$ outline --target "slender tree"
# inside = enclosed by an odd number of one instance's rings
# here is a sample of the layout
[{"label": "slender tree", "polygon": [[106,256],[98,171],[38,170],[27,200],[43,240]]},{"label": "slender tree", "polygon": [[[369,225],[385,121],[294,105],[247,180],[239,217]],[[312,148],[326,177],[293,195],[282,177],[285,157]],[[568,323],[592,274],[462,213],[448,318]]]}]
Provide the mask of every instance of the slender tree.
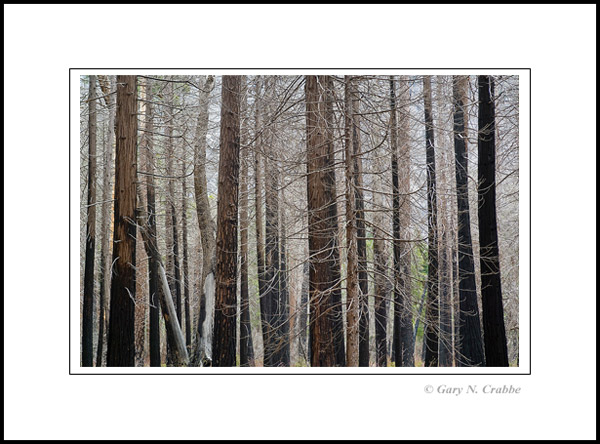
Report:
[{"label": "slender tree", "polygon": [[354,206],[356,219],[357,252],[359,295],[358,293],[359,309],[359,366],[364,367],[368,367],[370,363],[369,331],[368,272],[366,234],[366,229],[363,190],[361,147],[360,139],[359,102],[359,96],[356,84],[354,84],[353,89],[351,104],[352,157],[354,166],[353,183],[355,203]]},{"label": "slender tree", "polygon": [[111,284],[110,309],[107,354],[107,367],[134,366],[135,352],[134,339],[135,275],[136,217],[135,213],[136,201],[137,102],[136,98],[137,84],[136,76],[118,75],[117,80],[116,142],[114,219],[113,250],[113,272]]},{"label": "slender tree", "polygon": [[399,340],[401,353],[400,360],[402,367],[414,367],[414,347],[412,313],[413,308],[411,270],[411,250],[407,241],[411,235],[411,155],[409,131],[410,109],[409,81],[408,76],[399,76],[399,83],[400,87],[399,96],[400,101],[398,124],[398,176],[398,185],[400,198],[399,207],[399,215],[400,235],[403,240],[399,242],[400,250],[399,265],[401,278],[399,283],[402,285],[399,329]]},{"label": "slender tree", "polygon": [[202,359],[209,355],[212,342],[211,338],[207,337],[212,331],[212,324],[213,314],[211,308],[214,301],[206,300],[214,295],[205,293],[205,284],[208,274],[214,273],[215,235],[215,227],[209,203],[206,168],[206,152],[209,117],[208,111],[209,103],[209,95],[214,85],[214,76],[208,76],[205,80],[199,95],[199,109],[194,150],[194,187],[197,216],[201,238],[202,252],[202,269],[200,281],[200,302],[197,325],[197,332],[196,349],[194,353],[194,363],[199,364]]},{"label": "slender tree", "polygon": [[88,148],[88,188],[87,211],[86,238],[84,288],[83,301],[82,336],[82,367],[93,367],[94,293],[95,237],[96,213],[96,146],[97,134],[96,111],[96,96],[95,92],[96,84],[96,76],[91,75],[89,78],[89,86],[88,107],[89,111],[88,126],[89,139]]},{"label": "slender tree", "polygon": [[[247,136],[247,123],[244,119],[242,134],[241,150],[240,205],[240,296],[240,366],[254,366],[254,356],[251,327],[250,318],[248,257],[248,244],[249,240],[248,231],[248,164],[249,151]],[[247,95],[244,94],[241,105],[243,111],[246,111],[247,105]],[[243,89],[247,89],[246,84]]]},{"label": "slender tree", "polygon": [[241,82],[239,76],[223,76],[222,87],[219,172],[217,226],[216,264],[215,279],[216,283],[214,331],[213,340],[213,366],[236,366],[236,327],[237,249],[239,171],[240,131],[240,108]]},{"label": "slender tree", "polygon": [[359,300],[358,269],[358,263],[354,183],[354,177],[356,173],[354,169],[355,164],[353,156],[353,138],[355,138],[353,104],[356,94],[353,88],[353,80],[351,76],[345,76],[345,145],[346,167],[346,242],[347,252],[346,283],[347,313],[347,338],[346,342],[347,350],[346,357],[348,366],[355,367],[359,366],[359,315],[360,311]]},{"label": "slender tree", "polygon": [[457,201],[458,235],[458,275],[459,297],[458,330],[458,345],[457,366],[484,366],[483,344],[477,298],[470,216],[468,190],[468,161],[467,138],[465,120],[465,96],[468,77],[464,76],[453,76],[453,83],[455,168]]},{"label": "slender tree", "polygon": [[[407,250],[403,237],[407,237],[410,220],[410,204],[408,200],[410,184],[410,158],[408,144],[408,116],[402,115],[401,125],[398,124],[395,79],[390,75],[390,144],[391,154],[392,194],[393,256],[394,284],[393,309],[393,358],[396,366],[414,366],[414,342],[412,338],[412,307],[410,281],[410,256]],[[406,82],[402,82],[402,106],[408,101]],[[408,111],[404,109],[404,114]]]},{"label": "slender tree", "polygon": [[[386,252],[385,239],[385,234],[382,228],[384,225],[384,218],[382,210],[383,204],[382,194],[374,191],[373,196],[374,209],[373,224],[373,252],[374,274],[375,296],[374,312],[375,316],[375,339],[376,365],[380,367],[387,366],[387,332],[388,304],[387,277],[388,260]],[[380,185],[380,179],[376,183]]]},{"label": "slender tree", "polygon": [[[109,111],[108,127],[106,133],[104,148],[104,165],[102,191],[102,214],[101,229],[102,237],[100,259],[100,269],[99,318],[98,345],[97,343],[96,367],[101,367],[104,353],[105,332],[107,319],[106,312],[106,304],[108,300],[108,292],[110,288],[110,231],[109,227],[110,223],[110,212],[113,193],[111,184],[114,135],[115,105],[115,95],[111,94],[106,100]],[[110,85],[107,85],[107,89],[114,90],[114,81],[109,81]]]},{"label": "slender tree", "polygon": [[335,166],[334,132],[333,81],[331,76],[319,76],[320,81],[323,86],[324,118],[326,141],[325,193],[328,212],[328,221],[331,237],[328,252],[330,256],[328,261],[331,275],[331,313],[333,324],[333,338],[335,354],[335,366],[345,366],[344,322],[343,315],[341,283],[340,252],[338,236],[339,232],[338,225],[337,184]]},{"label": "slender tree", "polygon": [[160,287],[159,264],[157,260],[157,252],[153,254],[151,246],[157,246],[156,207],[154,172],[154,141],[153,137],[154,127],[152,80],[146,79],[145,91],[146,101],[145,108],[146,112],[145,119],[145,133],[143,138],[142,161],[144,169],[147,173],[145,178],[146,186],[146,202],[147,206],[145,223],[147,235],[151,242],[144,242],[148,259],[149,301],[149,331],[150,367],[161,367],[160,340]]},{"label": "slender tree", "polygon": [[183,155],[182,164],[182,213],[181,217],[182,221],[182,251],[183,255],[182,260],[182,276],[183,298],[185,322],[185,326],[186,344],[188,349],[188,353],[191,352],[192,342],[192,325],[190,314],[190,293],[189,288],[190,284],[188,259],[189,255],[188,250],[188,236],[187,213],[187,175],[185,157]]},{"label": "slender tree", "polygon": [[424,99],[424,114],[425,120],[426,142],[427,186],[428,228],[428,266],[427,287],[428,303],[426,309],[425,342],[426,349],[425,354],[425,366],[438,366],[439,362],[438,354],[439,348],[439,303],[438,284],[439,280],[438,273],[437,205],[436,184],[435,152],[434,133],[432,110],[431,77],[425,75],[423,79]]},{"label": "slender tree", "polygon": [[497,228],[495,164],[496,160],[495,147],[495,137],[496,127],[495,120],[494,81],[492,76],[478,76],[479,105],[478,124],[478,195],[479,205],[478,209],[480,252],[481,284],[485,356],[486,367],[505,367],[509,365],[504,321]]}]

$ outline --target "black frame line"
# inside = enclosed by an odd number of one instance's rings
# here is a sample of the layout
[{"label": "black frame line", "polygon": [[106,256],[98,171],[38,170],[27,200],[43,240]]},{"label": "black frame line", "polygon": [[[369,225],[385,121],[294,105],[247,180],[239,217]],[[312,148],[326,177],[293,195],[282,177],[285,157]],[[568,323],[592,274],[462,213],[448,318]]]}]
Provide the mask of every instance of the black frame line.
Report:
[{"label": "black frame line", "polygon": [[[334,375],[341,376],[345,375],[354,376],[360,375],[371,376],[515,376],[531,376],[532,338],[532,289],[531,276],[532,252],[531,245],[532,224],[531,219],[532,211],[531,196],[532,182],[531,171],[532,133],[531,129],[532,123],[532,68],[448,68],[305,68],[258,68],[254,67],[244,68],[118,68],[105,68],[69,68],[69,215],[69,319],[69,375],[75,376],[80,375],[129,375],[133,376],[154,375],[192,376],[215,375],[235,376],[240,375],[272,376],[279,375],[289,376]],[[157,71],[184,70],[196,70],[200,71],[225,70],[231,71],[246,70],[292,70],[296,71],[317,70],[323,71],[358,70],[381,71],[385,70],[396,71],[419,70],[427,71],[480,70],[513,70],[529,71],[529,218],[529,373],[382,373],[378,372],[326,373],[279,373],[213,372],[191,373],[120,373],[116,372],[106,373],[72,373],[71,368],[71,187],[71,71],[78,70],[153,70]]]}]

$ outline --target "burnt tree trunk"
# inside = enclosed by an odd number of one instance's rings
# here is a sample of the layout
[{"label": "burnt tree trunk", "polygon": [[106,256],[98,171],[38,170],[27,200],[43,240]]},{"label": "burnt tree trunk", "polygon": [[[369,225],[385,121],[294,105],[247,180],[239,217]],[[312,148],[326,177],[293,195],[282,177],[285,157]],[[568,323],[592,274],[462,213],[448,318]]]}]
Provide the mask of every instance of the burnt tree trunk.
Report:
[{"label": "burnt tree trunk", "polygon": [[[96,361],[96,367],[102,366],[104,351],[105,332],[107,319],[106,306],[108,298],[107,292],[110,287],[110,224],[111,197],[113,196],[111,185],[114,132],[115,106],[114,94],[107,99],[107,105],[109,108],[109,114],[107,136],[105,140],[104,153],[104,167],[102,191],[102,216],[101,229],[102,237],[100,259],[100,275],[99,279],[100,283],[99,304],[99,326]],[[114,89],[114,82],[110,82],[110,90]]]},{"label": "burnt tree trunk", "polygon": [[90,75],[89,80],[89,90],[88,105],[89,109],[88,128],[89,137],[88,150],[88,182],[86,240],[84,278],[83,310],[82,325],[82,367],[93,367],[93,343],[94,321],[94,291],[95,247],[96,203],[96,146],[97,134],[96,111],[96,76]]},{"label": "burnt tree trunk", "polygon": [[505,367],[509,366],[503,308],[498,241],[496,207],[495,152],[495,121],[494,82],[492,76],[478,76],[479,103],[478,126],[478,197],[479,207],[478,211],[479,225],[482,307],[486,367]]},{"label": "burnt tree trunk", "polygon": [[368,285],[368,272],[366,238],[366,231],[363,190],[361,148],[360,142],[359,103],[358,91],[354,90],[351,110],[352,110],[352,155],[354,166],[354,174],[353,179],[355,203],[354,207],[356,215],[357,252],[358,268],[358,275],[359,293],[358,297],[359,305],[359,367],[368,367],[370,363],[369,342],[369,311],[368,296],[369,292]]},{"label": "burnt tree trunk", "polygon": [[[412,330],[411,298],[409,278],[410,270],[410,259],[401,233],[408,233],[408,226],[410,219],[408,198],[410,158],[408,154],[408,143],[406,133],[407,118],[403,116],[402,125],[402,153],[399,152],[397,107],[394,77],[390,76],[390,107],[391,111],[390,128],[391,169],[392,175],[392,195],[393,252],[394,287],[393,300],[393,324],[392,328],[393,344],[393,351],[392,355],[396,366],[414,366],[414,343],[411,336]],[[403,94],[401,100],[406,100]]]},{"label": "burnt tree trunk", "polygon": [[337,224],[337,218],[331,219],[332,207],[336,206],[331,191],[331,181],[328,170],[331,166],[332,155],[330,151],[332,147],[328,136],[325,82],[325,76],[306,76],[305,87],[307,130],[307,186],[308,208],[309,272],[309,300],[310,308],[309,331],[311,346],[310,360],[313,367],[336,365],[336,349],[334,339],[334,320],[333,309],[335,300],[333,292],[338,284],[333,277],[332,250],[337,248],[336,242],[337,230],[333,223]]},{"label": "burnt tree trunk", "polygon": [[239,76],[223,76],[222,89],[218,197],[216,257],[215,278],[216,283],[215,300],[215,311],[213,341],[213,365],[219,367],[236,365],[236,314],[238,218],[239,166],[240,140],[240,106],[241,82]]},{"label": "burnt tree trunk", "polygon": [[[266,303],[268,323],[267,340],[265,347],[265,366],[279,366],[278,358],[281,345],[279,341],[279,329],[280,275],[280,261],[279,216],[279,207],[278,190],[279,182],[278,167],[273,159],[266,158],[264,163],[265,191],[265,267]],[[273,137],[266,137],[267,149],[270,157],[275,157],[274,151],[270,145]]]},{"label": "burnt tree trunk", "polygon": [[136,203],[136,170],[137,124],[136,76],[119,75],[117,80],[116,143],[115,178],[114,226],[113,243],[113,273],[111,285],[110,313],[109,322],[107,354],[107,366],[115,367],[134,366],[135,352],[134,333],[135,287]]},{"label": "burnt tree trunk", "polygon": [[401,354],[401,365],[405,367],[414,367],[414,348],[412,315],[413,305],[411,271],[411,251],[406,241],[411,235],[411,193],[410,189],[411,177],[410,171],[411,167],[409,124],[409,114],[410,100],[408,80],[408,76],[400,76],[400,96],[401,112],[398,124],[398,141],[399,149],[398,154],[399,174],[398,183],[400,198],[399,210],[400,226],[400,236],[404,239],[400,244],[400,268],[402,288],[402,296],[399,329],[399,338]]},{"label": "burnt tree trunk", "polygon": [[332,301],[331,313],[333,320],[333,338],[335,354],[335,366],[345,366],[344,322],[343,315],[341,283],[340,254],[338,236],[338,218],[337,197],[333,130],[334,124],[333,97],[333,82],[331,76],[318,76],[324,88],[326,143],[326,185],[325,192],[329,213],[328,223],[330,224],[331,238],[329,250],[330,258],[329,262],[332,280]]},{"label": "burnt tree trunk", "polygon": [[454,76],[453,81],[455,166],[457,197],[458,233],[458,279],[459,285],[458,344],[456,360],[458,366],[484,366],[484,355],[476,288],[476,281],[471,232],[468,191],[468,152],[466,144],[467,138],[465,120],[465,90],[467,77]]},{"label": "burnt tree trunk", "polygon": [[375,303],[374,307],[375,321],[375,337],[376,365],[380,367],[387,367],[387,327],[388,309],[387,274],[388,260],[385,245],[385,235],[382,229],[384,222],[383,214],[381,210],[383,206],[382,197],[381,193],[374,193],[374,206],[375,206],[373,234],[374,239],[373,244],[374,279],[375,291]]},{"label": "burnt tree trunk", "polygon": [[437,203],[434,132],[432,110],[431,76],[424,76],[423,82],[424,96],[424,112],[426,135],[427,192],[428,222],[428,266],[427,287],[428,301],[426,309],[425,338],[425,366],[439,366],[438,354],[439,350],[439,301],[438,286],[439,282],[438,273]]}]

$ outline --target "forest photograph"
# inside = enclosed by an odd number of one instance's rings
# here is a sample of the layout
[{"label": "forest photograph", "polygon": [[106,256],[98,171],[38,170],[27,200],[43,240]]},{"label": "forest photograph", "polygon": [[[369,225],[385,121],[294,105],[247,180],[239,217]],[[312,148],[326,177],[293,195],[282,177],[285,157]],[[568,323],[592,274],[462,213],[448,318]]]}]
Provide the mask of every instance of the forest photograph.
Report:
[{"label": "forest photograph", "polygon": [[596,416],[596,5],[576,4],[253,4],[5,4],[5,131],[4,440],[260,441],[311,440],[335,441],[556,440],[596,440]]},{"label": "forest photograph", "polygon": [[79,88],[79,134],[79,189],[71,191],[80,202],[79,247],[79,345],[79,367],[197,367],[280,367],[300,370],[312,367],[409,367],[414,374],[431,366],[459,369],[519,367],[521,330],[519,283],[519,154],[520,85],[529,79],[513,71],[467,72],[356,72],[340,70],[306,73],[299,70],[276,74],[256,72],[217,75],[203,72],[160,71],[126,75],[116,71],[76,71]]}]

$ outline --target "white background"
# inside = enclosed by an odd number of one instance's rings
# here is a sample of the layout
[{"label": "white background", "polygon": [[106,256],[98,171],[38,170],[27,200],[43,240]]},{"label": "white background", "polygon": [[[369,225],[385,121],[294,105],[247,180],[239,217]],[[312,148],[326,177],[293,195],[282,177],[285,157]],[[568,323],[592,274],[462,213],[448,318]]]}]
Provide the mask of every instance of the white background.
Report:
[{"label": "white background", "polygon": [[[5,439],[251,439],[287,438],[410,439],[595,438],[596,343],[595,338],[595,106],[596,83],[595,6],[506,6],[302,5],[280,6],[5,5],[5,168],[5,270],[4,327]],[[68,67],[260,67],[325,68],[532,67],[532,376],[484,376],[313,376],[69,376],[68,371],[68,219],[69,137]],[[424,393],[427,384],[454,386],[504,384],[522,387],[519,395],[448,395]]]}]

